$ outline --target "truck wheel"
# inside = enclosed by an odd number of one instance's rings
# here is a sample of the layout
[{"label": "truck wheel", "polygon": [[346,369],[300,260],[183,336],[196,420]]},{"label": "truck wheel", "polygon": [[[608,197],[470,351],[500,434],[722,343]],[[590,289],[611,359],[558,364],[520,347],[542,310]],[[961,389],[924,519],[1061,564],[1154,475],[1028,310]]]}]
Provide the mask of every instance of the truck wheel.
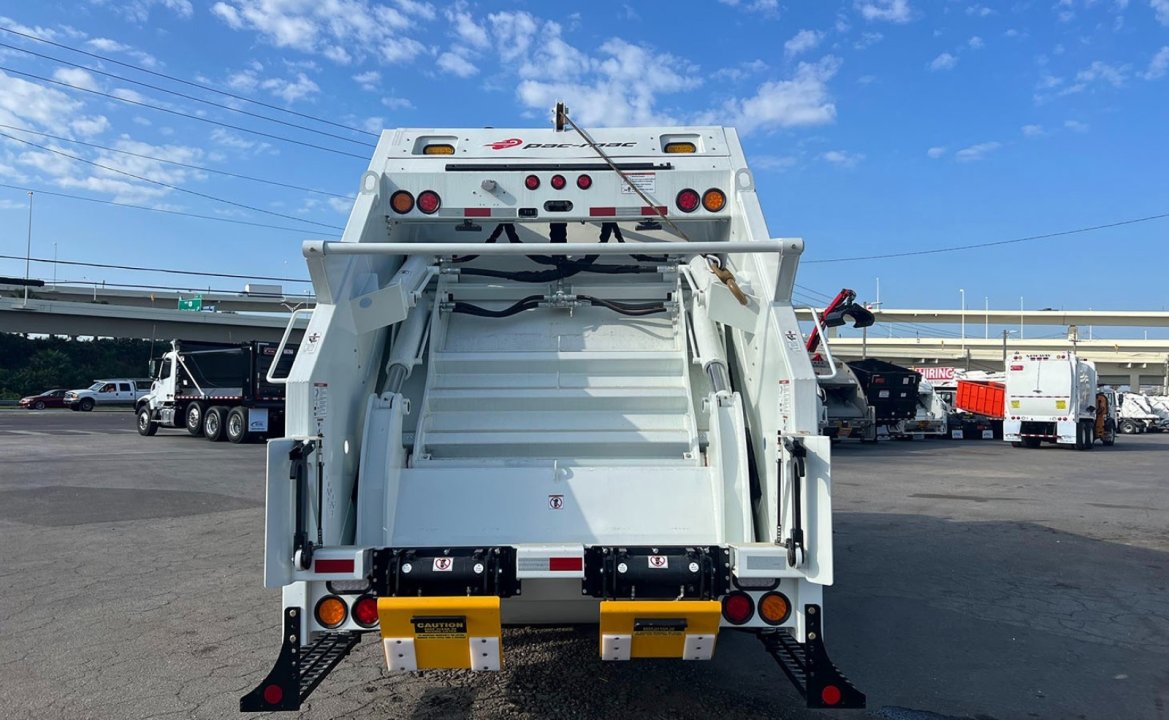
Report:
[{"label": "truck wheel", "polygon": [[203,435],[204,406],[202,402],[195,401],[187,405],[184,415],[187,432],[191,435],[197,437]]},{"label": "truck wheel", "polygon": [[1137,430],[1135,424],[1130,420],[1126,420],[1128,419],[1122,421],[1119,428],[1121,433],[1128,434],[1134,434]]},{"label": "truck wheel", "polygon": [[1094,444],[1094,428],[1087,422],[1082,421],[1077,424],[1077,433],[1076,448],[1082,451],[1087,451],[1092,449]]},{"label": "truck wheel", "polygon": [[1105,430],[1104,434],[1101,438],[1102,444],[1107,447],[1114,446],[1116,438],[1116,427],[1112,420],[1107,420],[1105,426]]},{"label": "truck wheel", "polygon": [[206,410],[203,425],[203,434],[209,440],[214,442],[223,439],[226,408],[219,406],[215,406]]},{"label": "truck wheel", "polygon": [[240,444],[246,442],[248,438],[247,424],[247,415],[245,409],[237,406],[228,413],[226,420],[226,435],[228,440],[235,444]]},{"label": "truck wheel", "polygon": [[152,412],[148,406],[143,406],[138,410],[137,417],[137,428],[140,435],[145,436],[152,436],[156,434],[158,428],[158,424],[152,420]]},{"label": "truck wheel", "polygon": [[82,398],[79,403],[79,408],[81,411],[88,412],[93,410],[95,403],[92,398]]}]

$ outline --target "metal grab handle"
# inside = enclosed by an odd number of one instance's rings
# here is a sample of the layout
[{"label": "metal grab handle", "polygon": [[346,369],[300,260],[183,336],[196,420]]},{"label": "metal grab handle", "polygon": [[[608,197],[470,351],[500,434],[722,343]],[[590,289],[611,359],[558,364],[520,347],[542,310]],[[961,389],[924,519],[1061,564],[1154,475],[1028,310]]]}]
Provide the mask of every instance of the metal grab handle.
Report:
[{"label": "metal grab handle", "polygon": [[809,311],[821,339],[820,344],[824,351],[831,369],[831,373],[826,375],[816,375],[817,378],[830,379],[835,378],[838,373],[836,364],[829,348],[828,340],[825,329],[821,323],[818,312],[809,306],[804,306],[801,308]]},{"label": "metal grab handle", "polygon": [[275,354],[273,361],[266,374],[266,379],[269,383],[276,384],[286,384],[288,380],[288,376],[280,378],[274,377],[274,373],[278,366],[280,360],[283,356],[283,352],[293,330],[297,316],[301,313],[311,313],[314,308],[300,308],[292,311],[289,321]]}]

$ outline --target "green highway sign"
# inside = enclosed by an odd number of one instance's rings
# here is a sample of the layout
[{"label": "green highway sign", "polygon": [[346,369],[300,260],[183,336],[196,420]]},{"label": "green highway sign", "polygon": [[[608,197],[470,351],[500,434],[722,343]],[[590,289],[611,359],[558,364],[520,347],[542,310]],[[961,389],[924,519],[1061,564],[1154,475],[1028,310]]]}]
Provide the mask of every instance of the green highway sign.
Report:
[{"label": "green highway sign", "polygon": [[202,307],[202,295],[197,295],[186,299],[180,297],[178,301],[178,310],[201,311]]}]

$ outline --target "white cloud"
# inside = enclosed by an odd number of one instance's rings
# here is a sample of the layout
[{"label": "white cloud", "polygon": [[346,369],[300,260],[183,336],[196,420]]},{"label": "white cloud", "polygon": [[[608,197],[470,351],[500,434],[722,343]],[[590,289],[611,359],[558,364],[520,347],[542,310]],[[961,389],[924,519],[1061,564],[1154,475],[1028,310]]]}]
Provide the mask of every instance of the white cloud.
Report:
[{"label": "white cloud", "polygon": [[827,83],[838,72],[841,62],[835,56],[828,56],[815,63],[801,62],[792,79],[767,82],[759,86],[754,96],[728,101],[719,112],[704,113],[703,120],[707,122],[718,120],[737,127],[743,133],[789,127],[821,125],[833,122],[836,115],[836,108],[828,90]]},{"label": "white cloud", "polygon": [[58,81],[88,90],[97,90],[98,86],[91,73],[83,69],[77,68],[58,68],[53,73],[53,78]]},{"label": "white cloud", "polygon": [[872,46],[881,41],[884,37],[882,33],[878,32],[863,32],[860,38],[853,45],[854,49],[862,50]]},{"label": "white cloud", "polygon": [[437,59],[436,64],[439,68],[450,74],[463,78],[471,77],[479,72],[479,69],[472,63],[460,55],[450,52],[444,52]]},{"label": "white cloud", "polygon": [[1154,11],[1157,21],[1164,25],[1169,26],[1169,0],[1150,0],[1150,6]]},{"label": "white cloud", "polygon": [[1001,143],[993,141],[978,144],[964,148],[956,152],[954,156],[957,161],[962,162],[969,162],[981,160],[990,153],[995,151],[1001,147]]},{"label": "white cloud", "polygon": [[850,168],[854,167],[866,157],[863,154],[846,152],[841,150],[831,150],[822,154],[820,158],[829,163],[841,167]]},{"label": "white cloud", "polygon": [[1021,130],[1022,134],[1026,137],[1039,137],[1046,134],[1042,126],[1037,124],[1030,124],[1022,126]]},{"label": "white cloud", "polygon": [[114,11],[135,23],[146,23],[149,19],[152,8],[157,5],[170,10],[184,19],[192,17],[193,13],[193,7],[190,0],[88,0],[94,5],[110,7]]},{"label": "white cloud", "polygon": [[364,90],[371,91],[376,90],[381,81],[381,73],[375,70],[370,70],[352,76],[352,79],[360,85]]},{"label": "white cloud", "polygon": [[78,118],[84,107],[83,103],[73,99],[64,92],[8,75],[0,70],[0,123],[37,129],[46,129],[58,134],[67,133],[69,123]]},{"label": "white cloud", "polygon": [[[1093,61],[1090,66],[1078,72],[1074,78],[1074,82],[1065,86],[1057,93],[1061,96],[1069,95],[1082,92],[1094,86],[1110,86],[1114,88],[1121,87],[1126,82],[1130,66],[1115,66],[1099,61]],[[1061,84],[1059,78],[1045,78],[1049,87]],[[1049,98],[1049,96],[1039,95],[1036,99],[1041,102]]]},{"label": "white cloud", "polygon": [[943,52],[932,60],[929,65],[929,69],[933,71],[949,70],[955,67],[958,61],[957,57],[947,52]]},{"label": "white cloud", "polygon": [[713,73],[712,78],[716,80],[726,80],[732,82],[737,82],[744,79],[750,75],[759,73],[768,69],[768,64],[759,58],[753,61],[741,63],[737,66],[733,67],[721,68]]},{"label": "white cloud", "polygon": [[740,0],[719,0],[720,3],[732,7],[737,7],[751,12],[768,13],[774,13],[778,11],[778,0],[752,0],[749,2],[743,2]]},{"label": "white cloud", "polygon": [[912,13],[907,0],[871,0],[866,2],[856,1],[856,7],[864,19],[871,21],[886,21],[896,23],[906,23],[910,21]]},{"label": "white cloud", "polygon": [[819,31],[803,29],[790,39],[784,43],[784,47],[785,55],[792,57],[811,50],[818,46],[824,37],[824,33]]},{"label": "white cloud", "polygon": [[89,137],[98,135],[106,131],[110,126],[108,119],[102,115],[88,117],[81,117],[75,120],[70,123],[70,128],[79,135]]},{"label": "white cloud", "polygon": [[86,41],[87,45],[101,52],[111,53],[114,52],[123,52],[129,50],[130,46],[125,45],[117,41],[107,38],[92,38]]},{"label": "white cloud", "polygon": [[470,13],[461,8],[457,8],[453,10],[447,9],[446,14],[447,19],[453,24],[455,35],[469,47],[478,50],[483,50],[489,48],[491,43],[486,27],[476,22]]},{"label": "white cloud", "polygon": [[994,10],[986,6],[980,4],[977,4],[966,7],[966,14],[975,17],[986,17],[994,14]]},{"label": "white cloud", "polygon": [[298,73],[294,81],[277,78],[270,78],[260,83],[260,87],[266,90],[275,96],[284,100],[286,104],[291,104],[296,101],[309,96],[319,91],[319,86],[303,73]]},{"label": "white cloud", "polygon": [[1142,77],[1147,80],[1154,80],[1163,77],[1169,69],[1169,46],[1163,46],[1152,58],[1147,70]]},{"label": "white cloud", "polygon": [[11,18],[4,16],[0,16],[0,24],[19,33],[43,39],[50,40],[58,39],[61,34],[55,29],[38,26],[27,26]]},{"label": "white cloud", "polygon": [[386,128],[386,124],[384,118],[379,116],[375,116],[371,117],[368,117],[361,121],[360,126],[368,132],[379,133]]},{"label": "white cloud", "polygon": [[384,97],[381,102],[386,107],[392,110],[403,110],[414,109],[414,105],[409,99],[392,96],[388,97]]},{"label": "white cloud", "polygon": [[211,130],[210,138],[213,143],[222,147],[245,152],[252,152],[258,154],[264,152],[276,152],[269,143],[245,138],[224,128],[217,128]]},{"label": "white cloud", "polygon": [[751,161],[752,169],[771,170],[781,171],[789,169],[799,163],[799,158],[792,156],[760,155],[753,155]]},{"label": "white cloud", "polygon": [[326,2],[313,2],[309,0],[222,0],[211,6],[211,13],[234,30],[253,30],[267,42],[279,48],[288,48],[321,55],[339,64],[347,64],[357,58],[374,55],[389,63],[411,60],[426,51],[426,47],[407,33],[415,26],[418,19],[427,20],[433,18],[434,10],[429,4],[402,0],[394,7],[365,0],[330,0]]},{"label": "white cloud", "polygon": [[928,148],[927,153],[928,157],[932,159],[936,159],[940,158],[945,155],[947,149],[942,146],[935,146]]},{"label": "white cloud", "polygon": [[1074,132],[1086,132],[1089,128],[1088,124],[1074,120],[1067,120],[1063,123],[1065,128]]},{"label": "white cloud", "polygon": [[530,13],[519,11],[517,12],[502,12],[489,15],[488,20],[491,26],[501,60],[507,63],[514,61],[525,56],[533,43],[539,26],[538,21]]},{"label": "white cloud", "polygon": [[982,38],[978,36],[972,36],[968,41],[968,46],[972,49],[980,49],[984,46],[984,42]]}]

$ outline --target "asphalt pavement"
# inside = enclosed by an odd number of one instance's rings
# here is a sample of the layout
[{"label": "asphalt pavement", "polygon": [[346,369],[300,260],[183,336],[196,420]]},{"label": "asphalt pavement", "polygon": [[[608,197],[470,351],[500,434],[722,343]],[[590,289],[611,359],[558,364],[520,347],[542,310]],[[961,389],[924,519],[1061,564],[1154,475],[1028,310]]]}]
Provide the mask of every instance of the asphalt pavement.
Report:
[{"label": "asphalt pavement", "polygon": [[[1057,448],[1015,449],[1000,441],[883,442],[877,446],[843,443],[834,449],[836,585],[825,592],[826,639],[834,660],[869,697],[868,712],[806,712],[779,669],[751,636],[724,633],[711,663],[598,661],[595,628],[506,629],[504,672],[388,675],[377,643],[367,640],[315,691],[303,715],[309,718],[710,718],[979,718],[1169,718],[1169,435],[1140,435],[1087,453]],[[238,697],[266,675],[279,647],[279,592],[262,588],[264,446],[208,442],[171,429],[145,439],[134,431],[132,412],[1,411],[0,420],[0,690],[5,716],[37,718],[221,718],[237,716]]]}]

